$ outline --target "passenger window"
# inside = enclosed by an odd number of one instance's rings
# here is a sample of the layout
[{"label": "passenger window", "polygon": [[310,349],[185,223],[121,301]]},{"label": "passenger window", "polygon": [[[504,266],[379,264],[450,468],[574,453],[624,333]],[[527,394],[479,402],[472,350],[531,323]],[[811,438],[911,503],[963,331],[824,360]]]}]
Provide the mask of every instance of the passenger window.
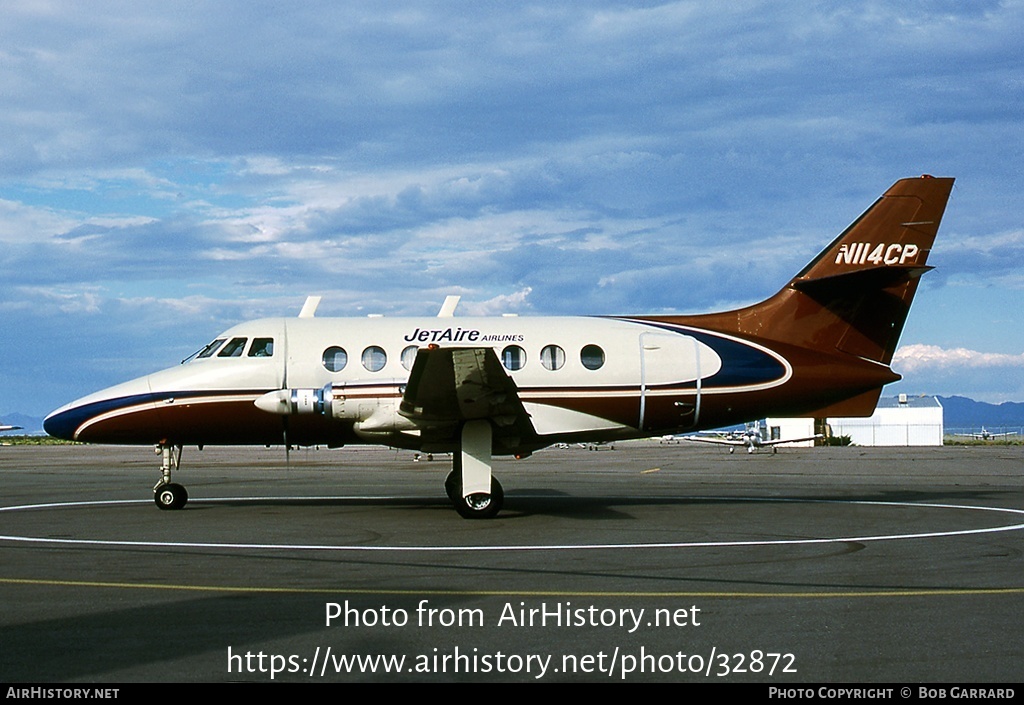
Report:
[{"label": "passenger window", "polygon": [[510,345],[503,349],[501,357],[502,363],[505,368],[511,371],[515,371],[523,368],[526,361],[525,351],[520,346]]},{"label": "passenger window", "polygon": [[585,346],[581,351],[581,361],[584,367],[590,370],[596,370],[602,367],[605,361],[605,354],[601,347],[591,344]]},{"label": "passenger window", "polygon": [[273,353],[274,343],[272,338],[255,338],[251,347],[248,353],[248,357],[272,357]]},{"label": "passenger window", "polygon": [[402,351],[401,358],[401,365],[407,370],[411,370],[416,358],[418,347],[413,345],[407,347]]},{"label": "passenger window", "polygon": [[565,364],[565,354],[563,349],[556,345],[548,345],[543,348],[541,352],[541,363],[547,369],[552,371],[560,369]]},{"label": "passenger window", "polygon": [[344,369],[347,364],[347,353],[342,347],[332,346],[325,350],[322,357],[323,366],[330,372],[338,372]]},{"label": "passenger window", "polygon": [[376,372],[381,370],[385,366],[387,358],[384,350],[378,346],[369,346],[363,351],[361,360],[364,368],[371,372]]},{"label": "passenger window", "polygon": [[198,359],[211,357],[225,341],[225,339],[216,339],[207,345],[196,357]]},{"label": "passenger window", "polygon": [[218,355],[218,357],[240,357],[247,341],[247,338],[233,338],[221,351]]}]

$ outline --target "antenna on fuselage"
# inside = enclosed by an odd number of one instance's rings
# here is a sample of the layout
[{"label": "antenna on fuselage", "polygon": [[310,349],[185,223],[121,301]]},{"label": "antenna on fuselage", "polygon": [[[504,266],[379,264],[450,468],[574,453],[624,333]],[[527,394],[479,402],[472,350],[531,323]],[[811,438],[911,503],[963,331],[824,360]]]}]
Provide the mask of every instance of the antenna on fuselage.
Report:
[{"label": "antenna on fuselage", "polygon": [[454,312],[461,298],[459,295],[447,295],[436,317],[443,318],[452,317],[454,316]]},{"label": "antenna on fuselage", "polygon": [[315,296],[309,295],[306,299],[298,315],[299,318],[313,318],[320,302],[322,297],[320,296]]}]

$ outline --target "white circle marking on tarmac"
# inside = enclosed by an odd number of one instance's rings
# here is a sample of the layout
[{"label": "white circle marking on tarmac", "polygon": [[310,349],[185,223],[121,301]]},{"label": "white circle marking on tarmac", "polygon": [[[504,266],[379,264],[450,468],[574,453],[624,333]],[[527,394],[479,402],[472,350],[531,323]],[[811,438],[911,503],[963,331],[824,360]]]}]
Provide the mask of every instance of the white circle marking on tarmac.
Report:
[{"label": "white circle marking on tarmac", "polygon": [[[210,549],[336,551],[387,552],[424,552],[541,551],[708,548],[805,545],[858,542],[872,542],[947,537],[1024,530],[1024,522],[996,527],[916,533],[793,539],[675,542],[584,544],[464,545],[409,546],[201,542],[152,541],[52,538],[6,535],[0,535],[0,541],[70,545]],[[657,497],[661,499],[744,502],[830,504],[940,509],[989,512],[1024,516],[1024,510],[1019,509],[950,504],[851,500],[821,500],[790,498],[682,497]],[[103,500],[48,503],[0,507],[0,512],[6,512],[98,506],[148,504],[152,500]],[[196,499],[193,503],[202,503],[259,501],[388,500],[401,499],[396,497],[344,496],[325,497],[232,497]]]},{"label": "white circle marking on tarmac", "polygon": [[[842,536],[827,538],[781,539],[751,539],[731,541],[674,541],[664,542],[489,545],[385,546],[291,543],[243,543],[188,541],[139,541],[108,539],[69,539],[0,535],[0,541],[100,546],[128,546],[158,548],[225,548],[259,550],[382,551],[424,552],[449,551],[615,550],[645,548],[717,548],[763,546],[785,546],[878,541],[890,541],[999,533],[1024,529],[1024,523],[1004,526],[906,534],[876,534],[864,536]],[[834,504],[985,511],[1024,515],[1024,509],[980,506],[965,504],[946,504],[852,500],[737,497],[677,497],[681,500],[694,499],[739,502]],[[148,504],[151,500],[129,499],[73,502],[53,502],[0,507],[0,512],[42,509],[63,509],[87,506],[111,506],[131,504]],[[196,503],[211,502],[362,500],[397,499],[392,497],[349,496],[345,497],[214,497],[192,500]]]}]

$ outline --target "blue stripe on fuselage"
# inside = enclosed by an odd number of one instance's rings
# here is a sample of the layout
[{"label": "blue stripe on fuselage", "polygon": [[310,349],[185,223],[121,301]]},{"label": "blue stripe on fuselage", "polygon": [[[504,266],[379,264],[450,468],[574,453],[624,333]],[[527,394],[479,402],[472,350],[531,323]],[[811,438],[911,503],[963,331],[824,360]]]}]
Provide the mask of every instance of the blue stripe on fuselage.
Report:
[{"label": "blue stripe on fuselage", "polygon": [[79,428],[94,417],[119,409],[144,404],[162,401],[179,395],[167,392],[156,394],[152,393],[142,394],[103,400],[71,408],[47,417],[43,424],[44,430],[51,436],[67,440],[75,440],[75,435]]},{"label": "blue stripe on fuselage", "polygon": [[[670,324],[647,321],[638,321],[645,325],[674,332],[694,338],[714,350],[722,362],[722,368],[710,377],[701,378],[701,387],[706,390],[710,387],[728,387],[761,385],[782,379],[787,373],[786,367],[780,360],[753,346],[740,341],[724,337],[698,329]],[[696,388],[696,381],[683,386]]]}]

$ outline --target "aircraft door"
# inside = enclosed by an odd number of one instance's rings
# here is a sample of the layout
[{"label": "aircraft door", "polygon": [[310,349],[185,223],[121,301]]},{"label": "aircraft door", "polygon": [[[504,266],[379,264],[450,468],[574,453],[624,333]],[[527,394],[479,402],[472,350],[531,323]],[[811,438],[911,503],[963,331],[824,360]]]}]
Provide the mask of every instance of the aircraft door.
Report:
[{"label": "aircraft door", "polygon": [[638,428],[653,431],[689,428],[697,425],[700,413],[701,375],[700,345],[695,338],[678,333],[644,332],[639,336],[640,354],[640,399]]},{"label": "aircraft door", "polygon": [[324,341],[317,333],[315,326],[311,325],[312,321],[307,319],[285,319],[286,365],[284,372],[285,387],[298,388],[320,388],[329,377],[321,353],[331,344]]},{"label": "aircraft door", "polygon": [[284,386],[286,371],[286,352],[287,348],[285,326],[273,321],[264,321],[257,325],[253,325],[245,330],[238,329],[240,338],[251,337],[251,342],[237,353],[238,361],[245,361],[236,368],[245,378],[236,380],[235,385],[241,388],[264,389],[278,389]]}]

